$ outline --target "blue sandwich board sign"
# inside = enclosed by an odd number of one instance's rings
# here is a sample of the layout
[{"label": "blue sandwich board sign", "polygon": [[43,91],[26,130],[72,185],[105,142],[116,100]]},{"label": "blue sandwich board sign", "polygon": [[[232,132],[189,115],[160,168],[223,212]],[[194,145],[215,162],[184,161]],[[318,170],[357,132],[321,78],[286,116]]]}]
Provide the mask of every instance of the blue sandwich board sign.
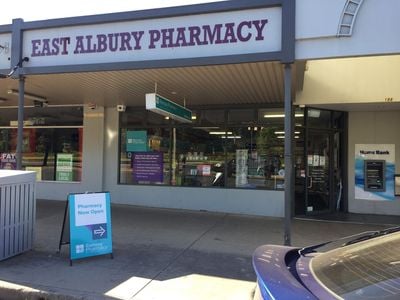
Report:
[{"label": "blue sandwich board sign", "polygon": [[72,265],[72,260],[88,257],[106,254],[112,254],[112,228],[111,224],[110,195],[108,192],[102,192],[98,193],[72,194],[68,195],[70,240],[70,262]]}]

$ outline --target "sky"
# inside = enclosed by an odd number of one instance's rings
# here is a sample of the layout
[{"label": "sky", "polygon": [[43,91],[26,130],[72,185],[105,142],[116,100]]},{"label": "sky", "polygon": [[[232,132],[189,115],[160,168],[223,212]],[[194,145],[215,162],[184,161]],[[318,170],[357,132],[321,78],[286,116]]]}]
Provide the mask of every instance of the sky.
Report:
[{"label": "sky", "polygon": [[21,18],[25,21],[29,21],[50,19],[68,17],[88,15],[127,11],[166,7],[173,6],[177,6],[200,3],[222,1],[220,0],[66,0],[62,1],[58,0],[14,0],[5,2],[0,11],[0,24],[11,24],[13,19],[17,18]]}]

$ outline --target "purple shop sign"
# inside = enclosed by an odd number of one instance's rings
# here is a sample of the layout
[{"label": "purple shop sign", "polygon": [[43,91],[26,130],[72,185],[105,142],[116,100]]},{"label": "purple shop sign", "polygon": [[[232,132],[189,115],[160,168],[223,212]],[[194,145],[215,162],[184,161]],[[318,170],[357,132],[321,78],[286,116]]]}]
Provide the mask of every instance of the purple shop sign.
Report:
[{"label": "purple shop sign", "polygon": [[133,172],[133,179],[137,182],[141,181],[154,182],[163,182],[163,152],[133,152],[132,155],[132,160],[131,160]]}]

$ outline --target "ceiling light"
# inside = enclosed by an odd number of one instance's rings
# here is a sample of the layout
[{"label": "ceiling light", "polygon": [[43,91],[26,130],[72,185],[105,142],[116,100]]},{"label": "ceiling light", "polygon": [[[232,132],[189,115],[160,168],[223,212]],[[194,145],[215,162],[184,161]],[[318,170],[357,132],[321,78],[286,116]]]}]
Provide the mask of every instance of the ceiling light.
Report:
[{"label": "ceiling light", "polygon": [[233,132],[218,131],[212,131],[208,133],[211,135],[224,135],[226,134],[231,135],[232,133]]},{"label": "ceiling light", "polygon": [[[284,118],[285,116],[285,114],[281,113],[277,113],[273,114],[266,114],[265,113],[264,118]],[[295,113],[295,117],[302,117],[305,115],[302,113]]]},{"label": "ceiling light", "polygon": [[[286,136],[277,136],[277,138],[282,139],[286,138],[284,137]],[[298,139],[299,139],[299,136],[296,136],[293,138]]]},{"label": "ceiling light", "polygon": [[[276,131],[273,133],[278,134],[285,134],[285,132],[283,131]],[[296,134],[300,134],[300,132],[298,131],[293,132]]]}]

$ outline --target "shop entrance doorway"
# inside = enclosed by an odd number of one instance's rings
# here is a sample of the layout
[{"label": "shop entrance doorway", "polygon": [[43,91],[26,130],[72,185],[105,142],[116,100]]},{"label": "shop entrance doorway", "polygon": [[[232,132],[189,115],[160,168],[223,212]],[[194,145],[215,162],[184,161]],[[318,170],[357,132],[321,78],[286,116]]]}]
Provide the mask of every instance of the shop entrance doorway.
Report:
[{"label": "shop entrance doorway", "polygon": [[325,110],[307,109],[305,112],[305,139],[302,145],[304,152],[302,168],[296,175],[295,215],[310,215],[326,213],[331,213],[345,210],[345,205],[343,189],[343,170],[345,170],[344,134],[345,120],[345,113]]},{"label": "shop entrance doorway", "polygon": [[326,212],[331,210],[333,205],[330,192],[331,186],[331,163],[330,159],[331,149],[330,150],[331,142],[331,135],[329,132],[310,130],[308,134],[308,137],[306,153],[307,157],[306,164],[306,188],[305,192],[306,210],[307,213],[314,212]]}]

